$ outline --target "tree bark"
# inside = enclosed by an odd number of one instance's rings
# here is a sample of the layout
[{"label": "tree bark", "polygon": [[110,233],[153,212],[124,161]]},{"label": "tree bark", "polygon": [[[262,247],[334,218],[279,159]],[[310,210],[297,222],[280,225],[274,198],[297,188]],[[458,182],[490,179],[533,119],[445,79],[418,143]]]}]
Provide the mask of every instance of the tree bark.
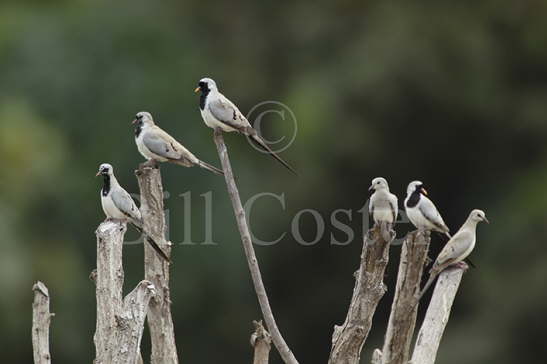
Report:
[{"label": "tree bark", "polygon": [[95,364],[109,364],[112,360],[114,351],[116,347],[113,340],[115,334],[117,309],[121,306],[124,275],[122,264],[122,247],[127,225],[112,221],[107,220],[100,224],[96,231],[97,241],[97,267],[95,277],[97,306],[96,329],[94,339],[96,350],[96,355]]},{"label": "tree bark", "polygon": [[451,308],[462,278],[465,268],[457,267],[449,267],[440,274],[436,285],[422,325],[417,338],[411,362],[409,363],[418,364],[433,364],[436,358],[437,352],[444,330],[449,319]]},{"label": "tree bark", "polygon": [[[151,342],[151,364],[178,364],[178,358],[174,332],[174,325],[172,320],[169,281],[169,263],[160,258],[149,244],[145,244],[145,278],[153,283],[156,288],[157,294],[150,302],[147,322],[150,330]],[[171,243],[166,241],[165,236],[166,227],[163,200],[163,190],[160,169],[141,165],[136,172],[141,195],[141,204],[140,208],[143,219],[143,230],[150,234],[169,257],[171,253]]]},{"label": "tree bark", "polygon": [[245,214],[234,178],[226,146],[221,131],[216,129],[214,133],[214,139],[225,175],[225,179],[228,191],[232,204],[247,260],[255,290],[262,313],[273,342],[285,364],[298,364],[298,362],[283,338],[278,328],[270,306],[267,294],[262,279],[257,259],[254,250]]},{"label": "tree bark", "polygon": [[[410,355],[410,347],[415,327],[417,311],[416,295],[420,290],[420,285],[423,269],[426,263],[430,240],[430,236],[429,232],[423,232],[415,231],[408,234],[402,246],[399,268],[395,292],[381,356],[381,364],[406,364]],[[409,306],[413,309],[409,313]]]},{"label": "tree bark", "polygon": [[124,276],[122,264],[122,251],[124,235],[126,230],[126,224],[107,220],[100,225],[96,231],[97,239],[97,270],[90,275],[96,284],[97,308],[97,320],[94,338],[96,349],[96,355],[95,364],[135,364],[140,354],[140,347],[146,314],[150,300],[155,294],[155,289],[152,283],[145,280],[140,282],[135,289],[122,300],[122,295]]},{"label": "tree bark", "polygon": [[255,330],[251,336],[251,340],[250,341],[251,345],[254,349],[254,357],[253,364],[268,364],[269,360],[269,355],[271,347],[271,335],[267,332],[262,323],[262,321],[253,321],[253,325],[255,326]]},{"label": "tree bark", "polygon": [[373,315],[380,300],[386,291],[383,281],[385,270],[389,256],[389,245],[396,235],[389,225],[376,225],[365,235],[359,270],[356,273],[356,281],[348,313],[344,323],[340,326],[335,326],[332,341],[332,347],[328,364],[359,364],[360,354],[371,327]]},{"label": "tree bark", "polygon": [[33,286],[34,295],[33,310],[32,333],[33,355],[35,364],[51,364],[51,357],[49,349],[49,331],[51,320],[54,314],[50,312],[50,297],[47,287],[42,282],[38,281]]}]

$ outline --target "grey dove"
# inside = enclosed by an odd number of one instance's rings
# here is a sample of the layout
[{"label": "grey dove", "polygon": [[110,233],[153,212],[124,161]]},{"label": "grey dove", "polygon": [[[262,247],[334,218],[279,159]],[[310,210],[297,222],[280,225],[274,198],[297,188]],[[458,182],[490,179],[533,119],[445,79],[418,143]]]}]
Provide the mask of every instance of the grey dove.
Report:
[{"label": "grey dove", "polygon": [[416,301],[419,301],[423,295],[431,285],[435,279],[443,270],[449,266],[456,264],[465,260],[475,247],[476,239],[476,228],[478,223],[482,221],[489,223],[489,222],[485,215],[484,211],[477,209],[471,211],[470,215],[455,235],[451,237],[451,238],[440,252],[431,269],[429,278],[424,287],[418,296]]},{"label": "grey dove", "polygon": [[392,224],[396,221],[398,214],[398,200],[396,196],[390,192],[388,183],[386,179],[381,177],[373,178],[369,191],[374,191],[370,198],[369,209],[369,214],[375,223],[386,222]]},{"label": "grey dove", "polygon": [[[124,222],[130,222],[139,232],[143,232],[143,225],[141,213],[128,192],[120,186],[113,172],[113,167],[109,164],[105,163],[100,165],[99,169],[96,176],[103,175],[103,186],[101,190],[101,202],[103,210],[108,219],[118,220]],[[152,238],[145,232],[147,242],[151,245],[154,250],[165,260],[169,262],[170,260],[166,254]]]},{"label": "grey dove", "polygon": [[135,139],[139,152],[149,161],[168,162],[187,167],[198,166],[219,175],[224,175],[223,171],[199,159],[170,135],[155,124],[153,117],[149,112],[142,111],[136,114],[136,118],[132,122],[135,126]]},{"label": "grey dove", "polygon": [[214,80],[210,78],[202,78],[199,82],[195,92],[201,92],[199,104],[202,117],[206,125],[213,129],[219,129],[225,132],[238,132],[248,137],[255,144],[273,157],[291,172],[297,174],[291,166],[275,153],[259,135],[257,131],[253,128],[245,116],[240,111],[234,103],[233,103],[221,93],[220,93]]},{"label": "grey dove", "polygon": [[427,193],[422,182],[420,181],[414,181],[409,183],[407,190],[407,196],[404,202],[405,210],[408,218],[417,229],[423,231],[435,231],[443,233],[450,238],[449,229],[432,201],[427,197]]}]

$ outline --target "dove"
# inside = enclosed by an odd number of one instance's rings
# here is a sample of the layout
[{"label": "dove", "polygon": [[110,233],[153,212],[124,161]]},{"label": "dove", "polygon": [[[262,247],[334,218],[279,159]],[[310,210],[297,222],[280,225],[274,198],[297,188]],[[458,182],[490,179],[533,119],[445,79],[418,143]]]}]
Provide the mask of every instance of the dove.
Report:
[{"label": "dove", "polygon": [[234,104],[221,93],[220,93],[214,80],[210,78],[202,78],[199,82],[195,92],[201,92],[199,104],[202,117],[206,125],[213,129],[219,129],[225,132],[233,132],[235,131],[247,136],[252,142],[269,154],[290,171],[296,175],[296,171],[291,166],[275,153],[259,135],[257,131],[251,125],[247,119]]},{"label": "dove", "polygon": [[[96,176],[103,176],[103,186],[101,190],[101,202],[103,210],[108,219],[118,220],[122,222],[130,222],[139,232],[143,232],[143,225],[141,213],[128,192],[120,186],[114,174],[112,164],[104,163],[100,165]],[[170,259],[166,254],[150,236],[145,232],[147,241],[160,256],[169,263]]]},{"label": "dove", "polygon": [[451,238],[440,252],[431,269],[429,279],[422,290],[417,297],[418,302],[431,285],[437,276],[447,267],[461,262],[466,259],[475,247],[476,239],[476,228],[478,223],[482,221],[489,223],[483,210],[475,209],[470,213],[468,218],[455,235],[451,237]]},{"label": "dove", "polygon": [[369,215],[372,216],[374,222],[377,223],[386,222],[392,224],[396,221],[398,213],[398,200],[396,196],[390,192],[388,182],[383,177],[378,177],[373,179],[369,188],[369,191],[374,191],[370,198],[369,209]]},{"label": "dove", "polygon": [[155,124],[152,116],[149,112],[143,111],[136,114],[136,118],[132,122],[135,126],[135,139],[139,152],[149,161],[168,162],[187,167],[198,166],[219,175],[224,175],[223,171],[199,159],[175,139]]},{"label": "dove", "polygon": [[405,210],[408,218],[418,230],[431,230],[443,233],[450,239],[449,229],[446,225],[437,209],[431,200],[427,197],[427,193],[421,181],[414,181],[409,184],[407,190],[407,196],[404,202]]}]

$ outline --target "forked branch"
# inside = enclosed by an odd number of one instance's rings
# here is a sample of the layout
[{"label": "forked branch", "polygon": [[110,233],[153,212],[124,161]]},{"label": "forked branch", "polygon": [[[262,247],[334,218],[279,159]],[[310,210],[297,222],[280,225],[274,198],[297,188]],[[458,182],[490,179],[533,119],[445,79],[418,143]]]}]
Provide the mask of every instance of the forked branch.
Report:
[{"label": "forked branch", "polygon": [[389,256],[389,247],[395,236],[394,232],[389,225],[376,225],[365,235],[359,270],[356,273],[356,280],[350,305],[345,321],[341,326],[335,326],[332,341],[332,347],[328,364],[358,364],[362,348],[370,330],[374,313],[379,302],[387,289],[383,282],[385,270]]},{"label": "forked branch", "polygon": [[[413,336],[416,320],[417,307],[416,300],[416,294],[420,292],[420,284],[423,270],[427,260],[430,241],[430,236],[428,232],[413,231],[406,236],[402,247],[398,273],[396,287],[383,347],[381,354],[381,364],[406,364],[409,358],[410,347]],[[409,307],[413,308],[409,312]]]}]

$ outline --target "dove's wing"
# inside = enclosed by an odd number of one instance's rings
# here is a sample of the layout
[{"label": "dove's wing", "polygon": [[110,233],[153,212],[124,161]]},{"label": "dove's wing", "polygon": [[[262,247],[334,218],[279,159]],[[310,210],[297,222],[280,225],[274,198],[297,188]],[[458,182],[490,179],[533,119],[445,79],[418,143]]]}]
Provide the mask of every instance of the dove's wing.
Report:
[{"label": "dove's wing", "polygon": [[374,219],[374,215],[375,205],[377,197],[376,192],[374,192],[371,196],[369,202],[369,216],[373,219]]},{"label": "dove's wing", "polygon": [[130,218],[135,222],[140,223],[141,219],[141,214],[134,201],[129,194],[129,193],[119,186],[116,187],[118,188],[114,188],[111,193],[111,197],[114,204],[123,214]]},{"label": "dove's wing", "polygon": [[249,134],[248,128],[252,128],[248,121],[243,115],[240,111],[232,102],[219,93],[216,97],[210,99],[208,105],[209,110],[214,117],[221,122],[226,124],[231,127],[245,134]]},{"label": "dove's wing", "polygon": [[393,218],[393,219],[394,224],[397,220],[398,212],[398,201],[397,197],[393,194],[390,194],[389,197],[389,202]]},{"label": "dove's wing", "polygon": [[421,196],[419,205],[419,209],[423,216],[434,225],[441,231],[448,231],[448,229],[436,207],[430,199],[424,196]]},{"label": "dove's wing", "polygon": [[156,126],[143,135],[143,143],[151,152],[162,157],[173,160],[179,160],[183,158],[193,163],[197,163],[197,158],[187,149],[183,146],[171,136],[160,128]]},{"label": "dove's wing", "polygon": [[461,230],[453,236],[445,246],[440,253],[435,262],[434,267],[445,267],[453,263],[458,262],[466,258],[466,256],[474,243],[475,236],[471,231],[467,230]]}]

